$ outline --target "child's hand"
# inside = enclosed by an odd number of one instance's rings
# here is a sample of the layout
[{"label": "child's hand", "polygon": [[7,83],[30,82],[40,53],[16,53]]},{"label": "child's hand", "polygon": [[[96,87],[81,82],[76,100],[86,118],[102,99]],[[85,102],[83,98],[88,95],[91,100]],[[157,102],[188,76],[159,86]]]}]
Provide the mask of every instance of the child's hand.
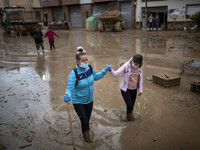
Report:
[{"label": "child's hand", "polygon": [[139,93],[138,96],[141,96],[142,94],[143,93]]},{"label": "child's hand", "polygon": [[112,65],[106,65],[106,69],[105,67],[106,72],[109,70]]}]

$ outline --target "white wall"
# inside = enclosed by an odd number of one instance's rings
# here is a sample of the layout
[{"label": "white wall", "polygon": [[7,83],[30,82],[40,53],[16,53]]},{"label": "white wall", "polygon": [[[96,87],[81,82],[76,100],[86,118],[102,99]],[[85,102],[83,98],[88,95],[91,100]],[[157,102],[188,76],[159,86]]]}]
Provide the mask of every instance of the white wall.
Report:
[{"label": "white wall", "polygon": [[80,0],[80,4],[85,4],[92,3],[92,0]]},{"label": "white wall", "polygon": [[[166,1],[152,2],[148,2],[147,5],[149,7],[164,6],[168,6],[168,11],[172,9],[176,9],[180,11],[182,13],[177,16],[177,18],[178,20],[175,21],[182,21],[186,20],[184,19],[185,17],[186,5],[193,4],[200,4],[200,0],[168,0]],[[137,0],[136,13],[136,20],[137,22],[141,22],[142,18],[141,13],[141,9],[142,11],[141,7],[145,7],[145,2],[142,2],[142,0]],[[168,21],[173,21],[173,19],[171,18],[175,17],[174,15],[172,16],[171,17],[169,13],[168,15]]]}]

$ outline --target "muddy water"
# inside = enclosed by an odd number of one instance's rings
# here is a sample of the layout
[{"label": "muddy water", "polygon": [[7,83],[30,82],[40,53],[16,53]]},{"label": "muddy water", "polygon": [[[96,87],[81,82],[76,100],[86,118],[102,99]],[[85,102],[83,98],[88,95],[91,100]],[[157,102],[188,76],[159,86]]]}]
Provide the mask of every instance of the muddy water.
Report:
[{"label": "muddy water", "polygon": [[[179,75],[180,69],[180,61],[193,59],[200,60],[200,46],[199,42],[193,39],[185,39],[180,36],[175,38],[159,36],[152,31],[152,35],[140,31],[128,30],[118,33],[109,32],[103,33],[93,32],[89,32],[79,29],[74,29],[70,31],[56,31],[61,37],[55,40],[56,50],[50,52],[47,38],[45,41],[45,54],[37,54],[33,40],[30,36],[24,36],[6,35],[1,30],[0,39],[0,141],[1,149],[5,148],[10,149],[70,149],[135,149],[139,150],[150,149],[200,149],[200,117],[200,95],[196,93],[190,92],[190,83],[194,80],[200,80],[200,70],[190,68],[186,68],[184,73],[181,77],[181,85],[169,88],[165,88],[155,84],[152,81],[146,80],[146,77],[152,78],[152,74],[164,72]],[[98,81],[94,84],[95,89],[94,96],[94,106],[90,123],[90,131],[92,136],[93,144],[88,144],[83,142],[80,122],[75,112],[72,104],[63,102],[62,97],[66,88],[68,75],[75,65],[74,57],[76,47],[81,45],[86,49],[88,54],[89,62],[97,72],[104,68],[108,64],[112,64],[115,70],[128,60],[136,53],[140,53],[144,56],[143,71],[143,92],[142,96],[137,98],[134,111],[135,122],[126,122],[126,107],[121,95],[119,87],[122,76],[115,78],[108,73],[102,80]]]}]

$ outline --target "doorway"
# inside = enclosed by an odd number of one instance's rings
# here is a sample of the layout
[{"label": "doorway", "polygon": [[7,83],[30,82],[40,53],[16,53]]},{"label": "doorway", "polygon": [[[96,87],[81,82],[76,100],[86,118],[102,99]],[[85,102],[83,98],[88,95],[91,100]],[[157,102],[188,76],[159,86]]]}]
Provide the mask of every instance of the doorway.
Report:
[{"label": "doorway", "polygon": [[[156,15],[158,15],[160,19],[159,26],[160,28],[164,30],[167,29],[167,8],[169,7],[165,6],[161,6],[163,7],[148,7],[147,12],[147,17],[151,15],[149,14],[153,14],[154,19]],[[146,20],[145,19],[145,9],[143,6],[142,11],[142,20]],[[142,24],[143,27],[145,23],[145,21],[143,21]],[[155,27],[155,22],[153,22],[153,27]],[[147,27],[149,27],[148,24]]]}]

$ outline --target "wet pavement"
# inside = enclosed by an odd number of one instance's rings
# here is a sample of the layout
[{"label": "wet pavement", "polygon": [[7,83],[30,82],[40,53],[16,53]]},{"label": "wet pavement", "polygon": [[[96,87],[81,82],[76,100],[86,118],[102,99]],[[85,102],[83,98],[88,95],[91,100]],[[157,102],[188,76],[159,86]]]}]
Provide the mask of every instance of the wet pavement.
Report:
[{"label": "wet pavement", "polygon": [[[0,149],[7,149],[11,150],[18,149],[35,150],[90,149],[107,150],[114,149],[157,150],[161,149],[168,150],[177,149],[177,150],[200,149],[200,94],[189,91],[191,82],[200,80],[200,69],[186,67],[184,75],[180,75],[180,63],[185,60],[200,60],[200,38],[199,34],[179,31],[175,32],[154,32],[136,31],[131,29],[121,32],[88,32],[83,29],[74,29],[69,31],[56,31],[60,37],[55,40],[56,50],[51,52],[47,38],[45,38],[45,54],[37,54],[33,38],[30,36],[20,36],[5,34],[0,29]],[[113,77],[108,72],[105,77],[94,84],[95,89],[94,96],[94,106],[90,123],[90,130],[92,137],[93,143],[89,144],[83,142],[80,122],[71,103],[65,103],[62,98],[66,88],[68,75],[75,65],[75,55],[77,46],[83,46],[87,51],[89,62],[95,70],[97,72],[105,68],[106,64],[112,64],[114,71],[127,61],[136,53],[140,53],[144,56],[143,69],[143,92],[142,96],[137,98],[134,110],[135,122],[126,122],[126,107],[121,95],[119,87],[122,77]],[[170,73],[181,77],[181,82],[180,86],[165,88],[147,80],[157,73]]]}]

